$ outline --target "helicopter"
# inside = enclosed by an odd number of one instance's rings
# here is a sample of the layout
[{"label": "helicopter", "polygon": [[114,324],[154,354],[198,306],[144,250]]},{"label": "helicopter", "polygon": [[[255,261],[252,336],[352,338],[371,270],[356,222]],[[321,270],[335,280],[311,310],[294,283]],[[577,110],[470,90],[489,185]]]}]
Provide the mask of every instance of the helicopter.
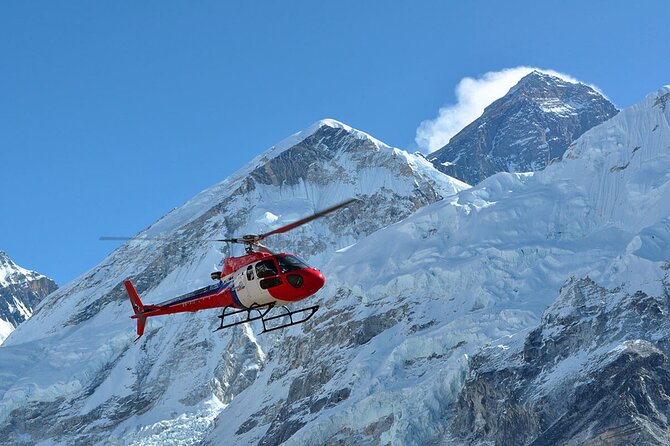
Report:
[{"label": "helicopter", "polygon": [[[312,267],[293,254],[276,253],[259,243],[269,236],[289,231],[354,203],[358,199],[350,199],[312,215],[260,235],[250,234],[240,237],[210,240],[214,242],[223,242],[244,245],[245,254],[241,256],[224,258],[222,270],[211,273],[211,277],[216,283],[156,304],[144,305],[131,279],[125,279],[124,284],[134,312],[131,318],[137,320],[137,342],[144,334],[147,318],[157,316],[183,312],[193,312],[207,309],[222,308],[219,325],[216,331],[260,320],[263,327],[261,334],[304,323],[316,313],[318,305],[292,310],[288,306],[312,296],[325,285],[325,278],[321,271]],[[144,238],[114,237],[100,237],[101,240],[131,240]],[[243,319],[237,319],[235,315],[242,315]]]}]

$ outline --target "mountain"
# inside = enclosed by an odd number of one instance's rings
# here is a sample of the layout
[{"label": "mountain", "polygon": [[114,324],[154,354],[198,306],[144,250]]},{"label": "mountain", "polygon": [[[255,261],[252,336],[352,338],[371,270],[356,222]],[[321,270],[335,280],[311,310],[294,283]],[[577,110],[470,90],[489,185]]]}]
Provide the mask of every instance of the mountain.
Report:
[{"label": "mountain", "polygon": [[50,279],[36,272],[27,270],[19,266],[4,252],[0,250],[0,345],[17,326],[31,316],[33,309],[41,299],[58,288],[56,283]]},{"label": "mountain", "polygon": [[[472,375],[477,376],[477,362],[470,360],[486,343],[504,352],[506,337],[524,335],[539,324],[542,312],[569,286],[572,277],[595,281],[601,289],[616,290],[629,307],[639,295],[656,296],[641,304],[637,315],[656,310],[662,318],[664,306],[656,307],[652,302],[665,295],[670,247],[667,218],[670,213],[670,109],[666,109],[670,86],[582,135],[568,150],[564,159],[535,174],[499,173],[454,196],[425,207],[403,221],[375,233],[334,257],[327,267],[329,282],[320,303],[328,310],[305,328],[305,332],[287,335],[255,382],[225,408],[205,444],[214,444],[223,437],[239,444],[488,444],[500,426],[485,422],[510,410],[508,431],[533,439],[521,415],[514,417],[514,389],[523,392],[524,381],[508,380],[503,391],[495,392],[498,375],[491,378],[489,388],[474,382],[473,423],[454,429],[465,406],[458,405]],[[658,332],[642,333],[638,326],[616,323],[611,326],[630,337],[643,336],[662,345]],[[566,335],[564,343],[591,341],[593,333],[585,332],[577,339]],[[664,409],[646,413],[650,418],[663,419]],[[548,355],[542,364],[553,364],[562,358]],[[579,357],[598,367],[598,356]],[[588,438],[596,442],[603,431],[593,430]],[[660,355],[652,359],[659,374]],[[556,387],[552,394],[561,396],[563,387]],[[465,437],[462,433],[473,431],[480,435]],[[601,293],[600,305],[610,304]],[[651,402],[664,400],[663,393]]]},{"label": "mountain", "polygon": [[0,437],[13,444],[30,444],[41,441],[89,444],[111,442],[154,444],[199,442],[212,427],[220,411],[255,381],[277,351],[284,333],[254,335],[255,327],[240,327],[213,333],[218,321],[216,310],[149,320],[144,339],[134,344],[135,329],[129,315],[133,313],[121,281],[132,277],[145,303],[152,303],[211,283],[209,273],[221,268],[222,257],[229,254],[227,246],[198,240],[263,232],[282,225],[354,196],[361,201],[291,232],[274,236],[266,242],[274,250],[299,254],[316,266],[323,266],[337,248],[343,248],[384,227],[401,220],[422,207],[469,187],[440,173],[425,158],[392,148],[364,133],[333,120],[323,120],[272,147],[228,179],[208,189],[150,226],[141,236],[160,238],[152,242],[134,239],[114,251],[106,260],[38,305],[32,318],[10,335],[0,352]]},{"label": "mountain", "polygon": [[454,430],[468,443],[477,444],[489,441],[498,444],[566,444],[651,445],[670,443],[670,431],[667,420],[670,415],[670,376],[668,359],[670,340],[670,285],[667,274],[663,280],[664,288],[660,294],[652,295],[639,291],[602,287],[589,278],[571,279],[563,287],[557,300],[543,314],[540,325],[532,330],[484,349],[473,359],[471,373],[459,398]]},{"label": "mountain", "polygon": [[[620,385],[641,384],[622,375],[609,379],[618,370],[644,370],[659,391],[663,385],[664,326],[645,332],[666,313],[658,298],[667,299],[670,198],[670,85],[582,135],[570,146],[562,160],[537,173],[497,173],[469,189],[438,173],[427,160],[389,147],[360,132],[331,121],[320,123],[260,156],[231,178],[206,191],[151,226],[142,235],[169,238],[154,244],[136,239],[120,247],[99,266],[39,304],[32,318],[17,328],[0,350],[0,437],[12,444],[54,443],[328,445],[359,444],[485,444],[505,426],[488,423],[493,414],[517,422],[515,438],[540,439],[536,431],[496,408],[514,404],[514,390],[534,379],[532,374],[500,381],[501,402],[478,398],[478,359],[492,348],[510,352],[510,364],[498,360],[491,369],[515,365],[516,343],[530,337],[528,357],[546,379],[546,395],[560,395],[570,382],[591,383],[590,378],[567,370],[579,360],[587,362],[583,369],[595,379],[593,401]],[[260,335],[255,325],[213,333],[215,311],[172,315],[150,320],[144,338],[136,343],[122,279],[133,277],[146,303],[202,285],[220,263],[223,247],[198,244],[196,239],[242,234],[285,223],[353,195],[362,199],[358,205],[302,227],[295,237],[272,240],[271,247],[307,253],[328,279],[325,288],[309,301],[322,307],[309,322],[278,332]],[[630,395],[654,397],[637,406],[651,427],[665,415],[662,394],[639,388]],[[609,361],[591,347],[614,340],[629,343],[611,352]],[[607,419],[584,431],[594,443],[606,437]],[[582,400],[566,393],[566,408],[583,409]],[[561,406],[546,406],[559,419]],[[589,298],[570,298],[585,288]],[[565,428],[543,438],[562,438]],[[553,371],[564,355],[572,360]],[[649,344],[627,348],[639,338]],[[610,312],[599,318],[597,304]],[[566,418],[561,426],[580,427]],[[626,368],[628,360],[644,368]],[[542,345],[542,339],[565,345]]]},{"label": "mountain", "polygon": [[[325,310],[300,330],[290,330],[273,346],[253,382],[221,411],[202,444],[213,445],[225,438],[235,444],[335,445],[346,444],[488,444],[497,431],[515,432],[514,440],[535,438],[514,404],[517,391],[523,392],[524,381],[499,381],[504,375],[491,376],[490,387],[503,389],[497,394],[474,381],[475,398],[468,399],[469,382],[476,380],[478,361],[473,359],[485,344],[504,352],[508,336],[524,336],[541,324],[541,313],[574,283],[593,281],[598,287],[618,293],[618,299],[606,300],[607,293],[594,292],[601,305],[639,306],[636,313],[611,321],[611,333],[594,336],[607,316],[591,321],[593,330],[564,335],[565,351],[588,349],[592,340],[641,336],[664,347],[665,324],[645,334],[645,324],[653,325],[668,313],[654,301],[666,297],[670,235],[667,229],[670,201],[670,110],[665,108],[670,92],[668,86],[580,137],[560,161],[535,174],[498,173],[472,188],[425,207],[400,222],[376,232],[336,255],[324,269],[329,280],[318,301]],[[650,419],[662,420],[666,409],[651,407],[665,400],[661,393],[640,409]],[[661,355],[647,348],[648,368],[663,382]],[[607,439],[607,424],[618,420],[613,416],[578,439]],[[603,384],[615,370],[596,360],[588,367]],[[548,355],[536,354],[539,370],[562,360],[550,343]],[[473,424],[459,424],[467,405],[460,405],[460,400],[473,401]],[[504,422],[507,415],[510,425],[481,424],[496,416]],[[579,370],[584,354],[564,364]],[[567,309],[562,310],[565,326],[574,322]],[[556,386],[552,395],[565,395],[564,387]],[[608,386],[592,397],[608,396]],[[627,324],[648,316],[648,323]],[[643,398],[657,387],[637,394]],[[547,378],[545,385],[552,387],[556,381]],[[558,439],[562,428],[548,439]],[[588,410],[577,400],[577,408]],[[524,444],[513,441],[497,444]]]},{"label": "mountain", "polygon": [[580,83],[573,83],[539,71],[533,71],[524,77],[504,96],[487,107],[481,116],[453,137],[446,146],[431,154],[429,158],[438,169],[469,184],[476,184],[497,172],[528,172],[541,170],[553,160],[560,158],[571,143],[589,129],[607,120],[617,113],[615,106],[591,87]]},{"label": "mountain", "polygon": [[[620,253],[603,268],[568,279],[536,325],[509,338],[498,339],[475,356],[467,379],[458,399],[453,432],[462,444],[567,444],[650,445],[670,443],[670,379],[668,358],[670,354],[670,207],[670,135],[668,131],[670,91],[669,86],[647,97],[644,102],[588,133],[566,152],[566,164],[576,165],[574,176],[583,191],[588,191],[596,204],[589,213],[601,221],[600,225],[628,234]],[[562,176],[557,168],[548,177],[554,181]]]}]

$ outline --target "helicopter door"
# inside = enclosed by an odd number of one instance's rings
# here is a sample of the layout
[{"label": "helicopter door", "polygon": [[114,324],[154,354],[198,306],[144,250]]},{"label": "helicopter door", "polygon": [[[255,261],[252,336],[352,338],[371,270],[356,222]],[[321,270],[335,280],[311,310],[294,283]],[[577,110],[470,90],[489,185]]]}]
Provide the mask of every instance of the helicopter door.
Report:
[{"label": "helicopter door", "polygon": [[237,299],[244,305],[246,306],[247,297],[248,293],[245,277],[244,271],[239,271],[235,273],[234,282],[234,288],[237,295]]},{"label": "helicopter door", "polygon": [[261,305],[267,302],[266,295],[262,291],[259,285],[259,281],[253,264],[252,264],[241,270],[238,279],[242,285],[242,289],[240,292],[238,287],[238,297],[244,306],[249,307],[255,304]]}]

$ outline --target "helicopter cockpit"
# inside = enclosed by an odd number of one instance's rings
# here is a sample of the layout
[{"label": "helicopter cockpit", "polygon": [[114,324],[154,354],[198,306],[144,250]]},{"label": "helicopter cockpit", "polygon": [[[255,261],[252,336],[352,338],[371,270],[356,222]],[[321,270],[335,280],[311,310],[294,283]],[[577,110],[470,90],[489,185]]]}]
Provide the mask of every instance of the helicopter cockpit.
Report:
[{"label": "helicopter cockpit", "polygon": [[[306,263],[296,256],[292,255],[277,255],[256,263],[255,271],[255,275],[260,278],[286,274],[293,271],[297,271],[306,268],[310,268]],[[252,279],[254,272],[250,264],[247,270],[247,275],[249,280]]]},{"label": "helicopter cockpit", "polygon": [[301,270],[312,268],[299,258],[293,255],[275,255],[258,262],[254,265],[249,265],[246,270],[246,278],[251,281],[256,278],[260,279],[261,288],[266,289],[275,287],[282,284],[282,277],[295,288],[299,288],[303,285],[304,281],[303,275],[308,273],[295,274]]},{"label": "helicopter cockpit", "polygon": [[285,255],[283,256],[276,256],[280,271],[281,275],[290,272],[310,267],[305,262],[298,257],[293,255]]}]

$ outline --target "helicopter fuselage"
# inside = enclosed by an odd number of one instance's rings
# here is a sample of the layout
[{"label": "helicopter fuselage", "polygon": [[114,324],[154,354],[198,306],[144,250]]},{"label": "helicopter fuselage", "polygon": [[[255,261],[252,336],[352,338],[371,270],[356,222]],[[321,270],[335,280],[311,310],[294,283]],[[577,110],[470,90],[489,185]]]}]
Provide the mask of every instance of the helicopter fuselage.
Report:
[{"label": "helicopter fuselage", "polygon": [[229,307],[243,309],[271,304],[282,306],[302,300],[316,293],[325,283],[325,278],[319,270],[312,268],[295,256],[288,254],[274,254],[255,252],[248,255],[225,259],[223,273],[234,266],[237,270],[222,277],[214,284],[154,305],[145,305],[143,314],[148,317],[181,312],[190,312],[219,307]]},{"label": "helicopter fuselage", "polygon": [[[248,234],[241,237],[211,240],[209,241],[244,244],[246,252],[245,256],[225,258],[223,271],[210,274],[217,283],[155,305],[144,305],[131,281],[127,278],[124,283],[135,314],[130,317],[137,320],[137,329],[138,339],[143,335],[147,317],[183,312],[193,312],[201,310],[222,307],[221,322],[218,330],[259,320],[263,323],[263,333],[293,326],[305,322],[311,318],[318,309],[318,305],[295,310],[289,309],[287,305],[304,299],[314,294],[325,285],[325,279],[322,273],[291,254],[275,254],[259,243],[271,235],[284,233],[359,201],[353,198],[281,227],[262,234]],[[230,317],[246,313],[246,319],[230,322]],[[277,307],[282,311],[278,314],[268,314]],[[116,237],[106,237],[105,239],[119,239]]]}]

